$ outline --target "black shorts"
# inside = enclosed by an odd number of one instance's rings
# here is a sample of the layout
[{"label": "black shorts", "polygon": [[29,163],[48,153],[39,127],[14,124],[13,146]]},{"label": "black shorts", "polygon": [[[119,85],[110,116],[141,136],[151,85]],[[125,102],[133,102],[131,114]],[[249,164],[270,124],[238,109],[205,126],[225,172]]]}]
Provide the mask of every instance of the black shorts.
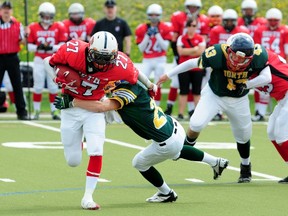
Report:
[{"label": "black shorts", "polygon": [[186,72],[178,74],[179,82],[180,95],[186,95],[188,94],[190,89],[190,85],[192,84],[192,93],[195,95],[200,95],[202,83],[203,75],[204,77],[204,71],[202,70],[198,70],[200,71],[188,71]]}]

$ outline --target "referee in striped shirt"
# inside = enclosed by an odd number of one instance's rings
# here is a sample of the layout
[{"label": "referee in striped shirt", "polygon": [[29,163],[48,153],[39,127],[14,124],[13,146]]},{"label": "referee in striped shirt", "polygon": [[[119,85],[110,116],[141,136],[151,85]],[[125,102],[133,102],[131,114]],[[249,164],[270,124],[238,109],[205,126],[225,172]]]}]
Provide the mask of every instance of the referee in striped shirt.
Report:
[{"label": "referee in striped shirt", "polygon": [[8,1],[4,1],[1,6],[0,17],[0,84],[2,83],[4,74],[6,70],[7,70],[14,92],[17,117],[20,120],[28,120],[26,106],[24,98],[21,80],[20,65],[19,66],[20,61],[18,55],[19,50],[20,52],[20,43],[25,43],[24,30],[22,24],[12,16],[12,4]]}]

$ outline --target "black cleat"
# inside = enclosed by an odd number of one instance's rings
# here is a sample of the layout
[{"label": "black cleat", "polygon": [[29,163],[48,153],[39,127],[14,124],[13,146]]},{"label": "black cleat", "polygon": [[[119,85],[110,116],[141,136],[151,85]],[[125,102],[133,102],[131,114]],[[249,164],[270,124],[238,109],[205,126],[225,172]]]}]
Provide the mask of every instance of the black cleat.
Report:
[{"label": "black cleat", "polygon": [[288,182],[288,176],[278,181],[278,183],[287,184]]},{"label": "black cleat", "polygon": [[240,164],[240,176],[238,180],[238,183],[247,183],[251,182],[251,176],[252,178],[251,169],[251,163],[248,165],[246,165]]},{"label": "black cleat", "polygon": [[167,104],[167,107],[165,111],[163,112],[167,115],[171,115],[172,113],[173,105],[171,104]]}]

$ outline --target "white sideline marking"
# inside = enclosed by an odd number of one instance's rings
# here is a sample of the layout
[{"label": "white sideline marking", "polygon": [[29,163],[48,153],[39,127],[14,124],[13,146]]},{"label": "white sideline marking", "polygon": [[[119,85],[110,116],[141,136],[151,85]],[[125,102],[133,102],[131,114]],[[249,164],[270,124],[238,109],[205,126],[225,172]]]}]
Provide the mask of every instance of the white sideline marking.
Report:
[{"label": "white sideline marking", "polygon": [[[123,146],[127,147],[141,150],[145,148],[144,147],[136,146],[138,145],[128,144],[128,143],[115,140],[109,139],[104,139],[108,142],[122,146]],[[53,127],[49,126],[42,125],[34,122],[26,122],[24,121],[21,123],[29,125],[46,129],[54,131],[60,132],[60,129],[58,128]],[[272,180],[280,180],[281,178],[274,176],[266,174],[253,171],[252,172],[252,173],[255,177],[256,176]],[[235,167],[229,166],[228,165],[227,169],[239,172],[240,170],[240,169]]]},{"label": "white sideline marking", "polygon": [[15,180],[7,178],[0,178],[0,181],[12,183],[13,182],[17,182]]}]

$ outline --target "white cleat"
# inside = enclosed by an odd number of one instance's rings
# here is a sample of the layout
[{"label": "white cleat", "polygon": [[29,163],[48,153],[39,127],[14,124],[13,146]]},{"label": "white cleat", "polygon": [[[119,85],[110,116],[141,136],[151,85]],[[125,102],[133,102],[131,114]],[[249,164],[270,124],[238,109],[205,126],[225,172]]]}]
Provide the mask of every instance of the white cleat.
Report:
[{"label": "white cleat", "polygon": [[88,210],[98,210],[100,209],[100,205],[99,205],[92,200],[86,200],[82,199],[81,204],[82,208]]},{"label": "white cleat", "polygon": [[146,198],[146,202],[155,203],[159,203],[174,202],[176,201],[178,197],[176,193],[172,190],[171,189],[170,193],[169,193],[166,195],[159,192],[158,192],[151,197],[147,199]]},{"label": "white cleat", "polygon": [[218,158],[217,161],[216,165],[214,166],[212,166],[214,175],[213,178],[214,180],[218,179],[219,175],[220,177],[224,169],[228,166],[229,162],[227,159],[222,158]]}]

